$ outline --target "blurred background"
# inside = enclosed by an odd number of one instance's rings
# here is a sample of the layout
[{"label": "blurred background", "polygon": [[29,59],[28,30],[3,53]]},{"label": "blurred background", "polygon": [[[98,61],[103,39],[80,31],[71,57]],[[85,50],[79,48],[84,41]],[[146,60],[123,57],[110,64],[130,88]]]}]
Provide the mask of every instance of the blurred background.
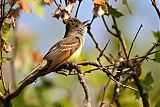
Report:
[{"label": "blurred background", "polygon": [[[51,14],[56,8],[54,3],[50,6],[40,4],[38,0],[29,2],[32,9],[32,13],[24,13],[22,10],[20,16],[18,19],[17,27],[14,35],[16,38],[17,45],[15,57],[15,78],[16,84],[35,67],[39,63],[41,58],[47,53],[51,46],[61,39],[62,39],[65,32],[65,27],[62,21],[52,17]],[[38,79],[36,83],[34,83],[26,88],[21,95],[13,100],[14,105],[17,107],[83,107],[83,101],[85,97],[83,90],[76,76],[65,76],[53,73]],[[121,0],[116,1],[110,0],[109,3],[110,4],[119,11],[125,15],[117,19],[119,28],[120,28],[125,38],[128,49],[140,26],[142,24],[143,26],[135,42],[131,55],[132,58],[137,55],[141,56],[152,46],[155,41],[151,31],[156,31],[160,30],[160,22],[157,14],[155,10],[152,5],[150,0],[127,0],[132,13],[132,15],[124,4],[123,5]],[[103,48],[108,40],[111,39],[111,41],[105,52],[107,54],[111,53],[115,58],[117,55],[117,50],[118,44],[117,39],[108,33],[104,25],[101,17],[97,17],[94,21],[91,27],[91,30],[95,37],[101,48]],[[86,75],[86,79],[91,92],[92,101],[93,107],[99,106],[102,96],[103,87],[104,87],[108,80],[108,78],[103,72],[99,71],[95,71]],[[139,79],[143,79],[147,72],[151,72],[154,81],[152,85],[152,89],[149,93],[149,99],[151,103],[151,107],[153,107],[160,98],[159,94],[160,92],[160,79],[159,81],[160,73],[160,64],[152,61],[145,61],[142,66],[142,73]],[[120,104],[124,107],[142,107],[141,99],[136,99],[135,93],[133,90],[125,89],[120,96]],[[81,55],[79,60],[85,60],[96,61],[96,56],[100,53],[95,49],[95,45],[89,36],[90,35],[86,35],[85,44]],[[78,18],[83,21],[92,19],[93,11],[93,5],[92,0],[83,0],[78,14]],[[105,102],[107,104],[109,104],[113,96],[113,88],[114,84],[112,81],[106,91]],[[106,21],[110,28],[112,24],[111,18],[109,16],[105,16]],[[157,0],[157,4],[158,4],[160,8],[160,1]],[[75,9],[72,15],[73,17],[75,13]],[[87,70],[87,67],[83,68]],[[76,7],[78,3],[74,6]]]}]

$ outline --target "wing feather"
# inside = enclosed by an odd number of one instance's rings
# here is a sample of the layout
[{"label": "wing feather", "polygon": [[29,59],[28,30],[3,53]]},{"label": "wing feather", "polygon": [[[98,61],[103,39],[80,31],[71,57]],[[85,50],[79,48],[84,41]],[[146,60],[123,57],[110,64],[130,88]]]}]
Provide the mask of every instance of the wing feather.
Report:
[{"label": "wing feather", "polygon": [[54,69],[61,65],[63,62],[67,61],[67,60],[80,46],[80,38],[75,36],[76,37],[67,37],[57,43],[53,46],[51,48],[48,52],[44,57],[44,60],[45,58],[48,62],[49,60],[49,68],[47,69]]}]

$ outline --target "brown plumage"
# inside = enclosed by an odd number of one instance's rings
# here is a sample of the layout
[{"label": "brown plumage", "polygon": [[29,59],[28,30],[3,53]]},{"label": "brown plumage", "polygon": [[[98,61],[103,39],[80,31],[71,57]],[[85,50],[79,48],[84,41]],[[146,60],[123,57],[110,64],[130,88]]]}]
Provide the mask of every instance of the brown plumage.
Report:
[{"label": "brown plumage", "polygon": [[82,23],[82,22],[75,18],[71,18],[67,20],[64,20],[64,22],[66,25],[66,30],[64,38],[51,47],[51,48],[48,52],[44,57],[42,63],[40,64],[26,77],[20,83],[24,82],[26,80],[32,76],[38,71],[45,71],[41,69],[44,69],[48,71],[53,70],[60,66],[62,64],[67,61],[68,62],[73,62],[79,55],[81,51],[83,44],[83,36],[87,31],[87,26],[84,24],[87,22]]}]

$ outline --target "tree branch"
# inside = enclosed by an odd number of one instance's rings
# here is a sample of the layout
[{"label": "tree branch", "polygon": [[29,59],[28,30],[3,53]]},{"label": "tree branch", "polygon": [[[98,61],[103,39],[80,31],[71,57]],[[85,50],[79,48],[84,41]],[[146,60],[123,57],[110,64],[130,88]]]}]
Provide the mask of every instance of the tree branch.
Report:
[{"label": "tree branch", "polygon": [[156,0],[151,0],[152,4],[152,5],[155,9],[159,17],[160,20],[160,11],[157,6],[156,4]]},{"label": "tree branch", "polygon": [[[88,33],[95,44],[96,45],[96,49],[101,53],[102,51],[99,46],[93,35],[90,30],[91,29],[89,25],[88,32]],[[107,57],[108,56],[103,53],[103,55],[107,60],[108,62],[112,63],[112,61]]]},{"label": "tree branch", "polygon": [[80,83],[82,86],[84,90],[85,94],[85,107],[91,107],[91,99],[89,89],[87,85],[86,80],[85,80],[83,71],[81,70],[79,66],[75,65],[73,65],[73,68],[76,69],[77,73],[78,71],[78,78],[80,82]]}]

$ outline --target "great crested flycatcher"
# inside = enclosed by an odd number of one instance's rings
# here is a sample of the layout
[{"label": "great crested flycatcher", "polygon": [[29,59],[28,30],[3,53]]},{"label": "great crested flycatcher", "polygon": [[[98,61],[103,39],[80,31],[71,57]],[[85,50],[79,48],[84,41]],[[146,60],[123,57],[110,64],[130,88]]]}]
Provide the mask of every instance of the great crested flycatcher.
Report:
[{"label": "great crested flycatcher", "polygon": [[72,62],[80,55],[82,48],[82,47],[84,43],[84,39],[83,37],[87,31],[87,26],[86,22],[88,21],[82,22],[75,18],[71,18],[69,19],[64,20],[64,22],[66,25],[66,30],[64,38],[51,47],[51,48],[48,52],[43,58],[43,59],[42,63],[37,66],[33,71],[20,82],[21,83],[23,82],[30,77],[37,71],[44,69],[48,71],[49,70],[53,70],[60,66],[62,64],[66,62]]}]

